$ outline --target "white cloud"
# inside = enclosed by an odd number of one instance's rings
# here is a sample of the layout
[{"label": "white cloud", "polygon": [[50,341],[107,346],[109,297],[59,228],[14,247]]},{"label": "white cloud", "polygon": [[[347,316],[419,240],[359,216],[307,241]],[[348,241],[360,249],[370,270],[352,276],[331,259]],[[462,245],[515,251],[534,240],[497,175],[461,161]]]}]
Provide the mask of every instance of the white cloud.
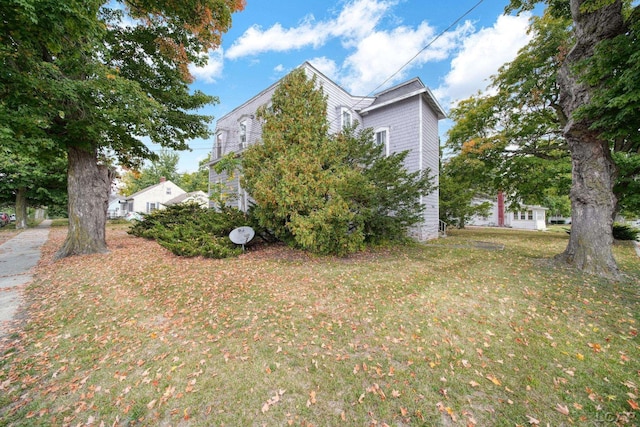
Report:
[{"label": "white cloud", "polygon": [[285,68],[282,64],[278,64],[275,68],[274,66],[274,71],[277,73],[282,73],[285,69]]},{"label": "white cloud", "polygon": [[350,45],[372,31],[385,13],[395,2],[384,0],[353,0],[346,5],[335,19],[324,21],[316,22],[313,16],[307,16],[297,27],[285,28],[278,22],[266,30],[256,24],[244,32],[232,45],[227,51],[226,55],[230,60],[272,51],[280,52],[299,49],[310,46],[316,48],[322,46],[332,37],[344,37],[344,45]]},{"label": "white cloud", "polygon": [[347,38],[342,43],[347,47],[352,47],[357,41],[366,37],[373,32],[385,14],[397,2],[393,1],[367,0],[358,0],[347,4],[334,22],[328,23],[330,34],[333,36]]},{"label": "white cloud", "polygon": [[[416,26],[400,26],[381,29],[383,20],[394,20],[389,11],[401,0],[347,0],[332,19],[317,21],[312,15],[308,15],[295,27],[285,28],[279,22],[266,29],[256,25],[245,31],[224,54],[226,58],[235,59],[252,56],[267,52],[282,52],[310,47],[319,48],[333,39],[338,39],[348,55],[342,64],[323,56],[310,60],[318,69],[352,93],[358,95],[365,95],[389,86],[407,77],[408,72],[427,63],[447,61],[454,55],[449,72],[444,79],[441,86],[434,91],[437,98],[445,105],[452,101],[465,98],[486,87],[490,76],[496,73],[500,66],[514,58],[518,50],[531,39],[526,33],[530,15],[510,16],[499,16],[494,26],[477,31],[469,21],[435,39],[439,32],[425,20]],[[275,72],[285,69],[276,67]]]},{"label": "white cloud", "polygon": [[[344,68],[345,74],[342,80],[342,84],[353,93],[364,95],[368,94],[388,79],[387,85],[397,81],[405,76],[410,69],[424,64],[428,62],[434,62],[446,59],[457,45],[460,39],[467,34],[470,29],[470,24],[465,24],[452,32],[446,33],[433,42],[436,35],[435,29],[424,21],[416,28],[401,26],[389,31],[381,31],[373,32],[359,42],[356,47],[356,51],[345,60]],[[427,49],[423,48],[433,41]]]},{"label": "white cloud", "polygon": [[198,67],[194,65],[190,65],[189,69],[191,73],[197,80],[201,80],[207,83],[213,83],[221,76],[224,67],[223,54],[223,48],[209,51],[207,64],[201,67]]},{"label": "white cloud", "polygon": [[257,25],[252,26],[241,36],[232,45],[228,50],[226,56],[231,59],[235,59],[246,56],[254,55],[270,51],[286,51],[301,48],[307,46],[319,47],[326,41],[327,34],[311,22],[305,22],[300,27],[285,29],[278,23],[266,30]]},{"label": "white cloud", "polygon": [[485,91],[489,83],[489,78],[497,72],[500,66],[513,60],[517,54],[518,50],[530,41],[531,37],[527,32],[530,14],[523,14],[519,16],[499,16],[492,28],[484,28],[465,39],[461,49],[451,62],[451,70],[446,76],[443,84],[434,91],[435,96],[444,103],[449,103],[465,99],[479,91]]},{"label": "white cloud", "polygon": [[317,57],[309,60],[308,62],[312,64],[312,65],[326,76],[332,80],[336,81],[339,77],[339,68],[335,61],[323,56],[324,57]]}]

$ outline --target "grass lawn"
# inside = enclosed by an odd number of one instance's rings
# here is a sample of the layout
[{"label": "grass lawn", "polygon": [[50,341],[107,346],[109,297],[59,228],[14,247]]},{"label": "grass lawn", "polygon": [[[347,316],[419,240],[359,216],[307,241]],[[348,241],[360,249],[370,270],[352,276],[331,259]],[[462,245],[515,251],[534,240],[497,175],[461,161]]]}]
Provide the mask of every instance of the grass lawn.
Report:
[{"label": "grass lawn", "polygon": [[621,283],[609,283],[550,264],[549,258],[566,247],[567,233],[520,232],[494,229],[452,230],[449,237],[426,245],[411,245],[377,250],[345,258],[314,257],[279,246],[250,251],[237,259],[215,260],[177,258],[154,242],[127,235],[125,224],[108,227],[109,254],[74,257],[51,263],[52,256],[62,243],[67,230],[52,227],[35,280],[25,291],[29,316],[0,342],[0,425],[319,426],[485,426],[638,425],[640,421],[640,280],[640,260],[631,244],[615,244],[615,257],[630,279]]}]

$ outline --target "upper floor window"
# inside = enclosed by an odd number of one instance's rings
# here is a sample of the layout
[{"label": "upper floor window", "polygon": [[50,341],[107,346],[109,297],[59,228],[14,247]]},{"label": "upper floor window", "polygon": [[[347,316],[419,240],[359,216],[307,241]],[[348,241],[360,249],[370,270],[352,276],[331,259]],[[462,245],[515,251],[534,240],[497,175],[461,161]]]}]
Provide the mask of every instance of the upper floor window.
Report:
[{"label": "upper floor window", "polygon": [[167,195],[171,195],[171,188],[169,187],[166,188],[166,193]]},{"label": "upper floor window", "polygon": [[218,159],[222,157],[223,140],[223,136],[222,132],[218,132],[220,133],[216,134],[216,138],[215,155]]},{"label": "upper floor window", "polygon": [[344,108],[343,107],[341,114],[342,128],[352,126],[352,114],[348,109]]},{"label": "upper floor window", "polygon": [[389,156],[389,129],[387,128],[381,128],[375,131],[375,142],[381,145],[385,148],[383,148],[385,155]]},{"label": "upper floor window", "polygon": [[247,121],[245,120],[241,122],[240,121],[239,140],[239,149],[241,149],[245,147],[247,142]]}]

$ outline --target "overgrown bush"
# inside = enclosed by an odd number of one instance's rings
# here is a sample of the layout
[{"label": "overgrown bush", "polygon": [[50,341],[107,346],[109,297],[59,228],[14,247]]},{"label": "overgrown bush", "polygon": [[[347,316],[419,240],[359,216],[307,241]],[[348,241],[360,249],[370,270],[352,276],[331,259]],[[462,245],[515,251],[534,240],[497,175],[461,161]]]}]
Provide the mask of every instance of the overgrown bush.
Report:
[{"label": "overgrown bush", "polygon": [[144,215],[142,221],[136,221],[127,233],[137,236],[156,240],[161,245],[177,255],[190,257],[199,256],[210,258],[223,258],[236,256],[242,252],[241,248],[230,241],[228,235],[235,228],[246,225],[256,227],[250,216],[236,209],[225,207],[218,211],[202,208],[196,203],[175,205]]},{"label": "overgrown bush", "polygon": [[424,207],[420,202],[420,196],[425,196],[435,190],[434,180],[429,170],[409,172],[404,166],[408,152],[385,154],[383,144],[376,144],[372,128],[357,130],[357,124],[345,127],[337,134],[329,133],[330,125],[326,114],[327,104],[326,98],[315,77],[308,78],[301,68],[285,77],[273,94],[270,107],[258,109],[257,117],[264,121],[261,143],[252,145],[243,153],[241,185],[255,201],[255,216],[262,226],[288,245],[315,253],[341,256],[358,251],[371,244],[404,239],[408,229],[422,221]]},{"label": "overgrown bush", "polygon": [[640,233],[640,229],[624,224],[616,223],[613,226],[613,235],[614,239],[619,240],[637,240]]}]

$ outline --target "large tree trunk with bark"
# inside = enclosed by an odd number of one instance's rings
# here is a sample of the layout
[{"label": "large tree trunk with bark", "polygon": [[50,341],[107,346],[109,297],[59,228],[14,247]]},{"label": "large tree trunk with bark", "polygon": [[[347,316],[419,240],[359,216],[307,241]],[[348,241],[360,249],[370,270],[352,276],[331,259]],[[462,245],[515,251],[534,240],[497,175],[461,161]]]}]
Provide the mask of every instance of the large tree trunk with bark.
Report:
[{"label": "large tree trunk with bark", "polygon": [[60,258],[74,255],[100,253],[108,252],[105,236],[108,202],[112,176],[108,167],[98,164],[95,151],[89,152],[77,147],[68,147],[68,205],[69,227],[66,239],[62,247],[56,254],[56,258]]},{"label": "large tree trunk with bark", "polygon": [[16,195],[15,212],[16,216],[15,229],[23,229],[27,228],[27,201],[26,197],[27,189],[23,187],[17,189]]},{"label": "large tree trunk with bark", "polygon": [[612,252],[612,224],[616,201],[613,191],[617,168],[612,160],[608,141],[602,139],[597,132],[591,129],[592,121],[584,119],[576,120],[573,115],[578,108],[589,103],[592,91],[598,90],[581,81],[576,65],[588,59],[593,55],[595,46],[603,40],[615,37],[623,31],[624,27],[620,0],[589,13],[580,8],[587,0],[571,0],[571,10],[575,27],[576,43],[568,55],[559,72],[560,102],[568,120],[563,132],[568,142],[572,158],[572,187],[571,191],[572,213],[572,228],[569,243],[565,251],[557,258],[583,271],[599,275],[611,279],[620,279],[620,274]]}]

